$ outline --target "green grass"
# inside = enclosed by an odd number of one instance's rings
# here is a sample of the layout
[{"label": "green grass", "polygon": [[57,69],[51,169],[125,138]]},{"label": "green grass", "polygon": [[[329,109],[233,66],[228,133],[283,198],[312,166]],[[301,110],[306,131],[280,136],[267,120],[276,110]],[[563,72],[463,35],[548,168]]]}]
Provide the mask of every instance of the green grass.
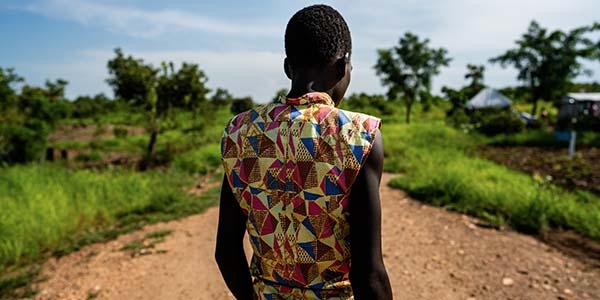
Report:
[{"label": "green grass", "polygon": [[22,265],[42,258],[49,253],[61,255],[80,248],[86,244],[116,237],[118,234],[138,228],[147,223],[172,219],[199,212],[217,201],[216,191],[198,199],[185,193],[184,187],[191,185],[191,178],[173,173],[167,174],[156,171],[143,173],[116,170],[99,172],[85,170],[75,171],[67,170],[57,165],[32,165],[1,169],[0,177],[0,271],[12,265]]},{"label": "green grass", "polygon": [[393,125],[382,127],[385,146],[386,162],[385,170],[391,172],[400,172],[406,175],[395,179],[390,184],[394,187],[404,189],[413,197],[421,201],[481,217],[495,227],[506,223],[518,230],[529,233],[536,233],[550,227],[573,229],[583,235],[595,239],[600,239],[600,198],[585,192],[568,192],[553,185],[542,178],[532,177],[485,160],[474,157],[473,151],[478,144],[482,142],[481,138],[468,135],[438,123],[421,124],[402,125]]},{"label": "green grass", "polygon": [[208,144],[208,145],[186,152],[176,156],[172,164],[172,169],[176,171],[192,175],[204,175],[212,172],[218,168],[221,164],[220,148],[220,144]]}]

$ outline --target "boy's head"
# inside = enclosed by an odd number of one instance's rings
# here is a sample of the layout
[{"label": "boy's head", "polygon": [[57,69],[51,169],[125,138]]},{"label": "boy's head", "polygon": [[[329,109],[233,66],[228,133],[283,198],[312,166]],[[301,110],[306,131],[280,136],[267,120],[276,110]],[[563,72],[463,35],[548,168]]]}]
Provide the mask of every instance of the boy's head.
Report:
[{"label": "boy's head", "polygon": [[350,56],[352,48],[351,37],[348,26],[341,14],[330,6],[324,5],[314,5],[302,9],[292,16],[287,25],[285,33],[285,50],[286,54],[285,69],[286,73],[290,79],[294,80],[292,73],[305,72],[315,70],[321,72],[325,75],[330,71],[337,73],[334,77],[336,82],[336,90],[332,96],[337,103],[341,100],[350,80]]}]

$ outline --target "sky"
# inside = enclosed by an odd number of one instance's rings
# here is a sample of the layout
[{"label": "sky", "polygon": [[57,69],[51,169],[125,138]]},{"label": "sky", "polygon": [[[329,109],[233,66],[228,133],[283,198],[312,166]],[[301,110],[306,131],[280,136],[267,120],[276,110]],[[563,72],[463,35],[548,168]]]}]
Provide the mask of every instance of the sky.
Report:
[{"label": "sky", "polygon": [[[65,79],[69,82],[66,92],[68,98],[103,93],[112,96],[112,89],[105,83],[108,76],[107,61],[114,57],[114,48],[121,48],[123,52],[157,66],[163,61],[196,63],[207,75],[209,89],[225,88],[237,97],[251,96],[258,103],[271,101],[278,89],[289,87],[289,81],[283,71],[284,47],[283,40],[286,23],[297,10],[315,3],[301,0],[277,1],[238,1],[80,0],[1,0],[0,8],[0,68],[12,67],[31,85],[43,85],[46,80]],[[352,61],[354,68],[348,94],[356,92],[385,93],[373,68],[377,58],[377,50],[395,46],[407,30],[430,40],[430,46],[446,48],[452,60],[433,81],[434,93],[444,86],[459,88],[468,83],[464,78],[467,64],[485,65],[485,84],[498,88],[516,84],[516,70],[488,63],[488,59],[501,54],[515,45],[515,41],[524,33],[532,20],[537,20],[543,28],[566,31],[600,21],[600,1],[596,0],[358,0],[324,1],[334,7],[344,16],[352,33],[353,43]],[[584,66],[594,71],[592,77],[579,77],[578,81],[600,81],[600,61],[584,61]]]}]

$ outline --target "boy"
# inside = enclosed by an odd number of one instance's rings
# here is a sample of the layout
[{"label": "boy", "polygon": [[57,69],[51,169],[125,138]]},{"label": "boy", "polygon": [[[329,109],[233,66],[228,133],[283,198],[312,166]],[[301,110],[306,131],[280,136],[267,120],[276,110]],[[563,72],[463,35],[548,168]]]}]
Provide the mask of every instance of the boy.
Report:
[{"label": "boy", "polygon": [[[381,254],[381,219],[379,190],[383,161],[383,148],[379,130],[380,120],[371,116],[337,109],[350,82],[351,37],[346,22],[337,11],[327,5],[315,5],[299,10],[286,26],[284,72],[291,81],[291,91],[280,102],[256,108],[235,116],[226,127],[222,140],[222,154],[225,173],[222,188],[216,250],[216,260],[227,285],[237,299],[392,299],[391,289]],[[248,231],[253,251],[251,266],[247,264],[243,247],[243,236]]]}]

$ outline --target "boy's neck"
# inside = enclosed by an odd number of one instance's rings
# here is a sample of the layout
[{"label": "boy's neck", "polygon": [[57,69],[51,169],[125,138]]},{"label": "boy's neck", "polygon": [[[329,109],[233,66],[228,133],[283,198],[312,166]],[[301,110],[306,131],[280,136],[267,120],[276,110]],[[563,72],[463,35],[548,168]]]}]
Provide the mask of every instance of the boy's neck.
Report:
[{"label": "boy's neck", "polygon": [[300,97],[308,93],[315,92],[323,92],[329,94],[331,97],[331,89],[334,87],[330,84],[326,84],[327,80],[323,80],[315,76],[296,76],[292,79],[291,88],[287,97],[294,98]]}]

